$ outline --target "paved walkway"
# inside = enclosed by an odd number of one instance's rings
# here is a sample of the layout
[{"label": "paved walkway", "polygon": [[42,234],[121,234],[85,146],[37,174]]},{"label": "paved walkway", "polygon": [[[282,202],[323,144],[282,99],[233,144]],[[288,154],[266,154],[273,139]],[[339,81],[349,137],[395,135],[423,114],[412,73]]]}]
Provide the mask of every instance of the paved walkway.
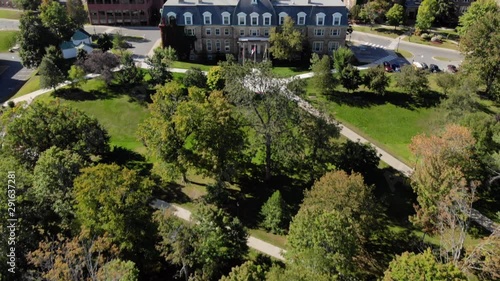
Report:
[{"label": "paved walkway", "polygon": [[[286,253],[286,250],[280,248],[256,238],[251,236],[249,236],[247,241],[247,245],[251,248],[268,255],[281,260],[285,260],[282,253]],[[187,221],[191,221],[191,212],[188,210],[177,205],[171,204],[164,201],[157,199],[153,201],[152,205],[154,208],[162,210],[167,209],[171,209],[174,215],[182,219]]]}]

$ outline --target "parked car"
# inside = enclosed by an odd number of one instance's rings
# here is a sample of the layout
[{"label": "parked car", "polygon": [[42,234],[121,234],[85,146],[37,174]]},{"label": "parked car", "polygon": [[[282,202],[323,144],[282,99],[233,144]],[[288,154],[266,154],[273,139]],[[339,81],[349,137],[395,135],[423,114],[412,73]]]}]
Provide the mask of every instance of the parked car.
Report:
[{"label": "parked car", "polygon": [[454,65],[448,65],[447,67],[448,71],[452,73],[456,73],[458,70],[456,66]]},{"label": "parked car", "polygon": [[387,72],[392,72],[393,70],[393,68],[392,68],[390,63],[386,61],[383,62],[384,70]]},{"label": "parked car", "polygon": [[392,64],[391,66],[394,72],[401,72],[401,68],[399,64]]},{"label": "parked car", "polygon": [[438,66],[434,64],[430,64],[429,69],[432,73],[436,73],[441,71]]},{"label": "parked car", "polygon": [[415,61],[411,64],[417,69],[423,69],[423,65],[420,63]]},{"label": "parked car", "polygon": [[426,63],[422,62],[421,61],[422,69],[427,70],[429,67]]}]

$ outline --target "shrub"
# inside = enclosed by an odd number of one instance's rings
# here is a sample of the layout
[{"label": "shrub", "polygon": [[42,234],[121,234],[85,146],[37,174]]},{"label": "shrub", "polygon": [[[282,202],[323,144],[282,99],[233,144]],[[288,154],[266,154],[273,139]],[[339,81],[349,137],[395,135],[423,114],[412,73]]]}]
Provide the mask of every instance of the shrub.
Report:
[{"label": "shrub", "polygon": [[14,101],[10,100],[12,101],[8,101],[7,105],[11,108],[14,108],[15,106],[15,105]]},{"label": "shrub", "polygon": [[272,194],[272,195],[266,202],[262,207],[260,213],[263,219],[262,218],[261,226],[272,233],[279,234],[284,234],[287,228],[288,220],[289,222],[287,207],[281,195],[279,189]]},{"label": "shrub", "polygon": [[433,42],[440,43],[442,41],[438,36],[434,36],[431,38],[431,42]]},{"label": "shrub", "polygon": [[207,194],[203,196],[203,201],[208,204],[212,204],[222,209],[224,209],[227,205],[229,202],[229,193],[228,191],[222,183],[212,185],[208,185],[206,189],[207,190]]},{"label": "shrub", "polygon": [[419,36],[424,40],[429,40],[431,37],[432,36],[427,33],[423,33]]}]

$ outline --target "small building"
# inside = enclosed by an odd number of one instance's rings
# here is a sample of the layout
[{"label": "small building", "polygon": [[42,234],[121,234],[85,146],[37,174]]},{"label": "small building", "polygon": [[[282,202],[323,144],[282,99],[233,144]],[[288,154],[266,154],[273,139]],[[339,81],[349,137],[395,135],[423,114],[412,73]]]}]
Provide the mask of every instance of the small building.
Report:
[{"label": "small building", "polygon": [[82,29],[77,29],[69,41],[65,41],[59,45],[63,56],[63,58],[67,59],[76,57],[79,49],[81,49],[89,53],[93,51],[91,35]]}]

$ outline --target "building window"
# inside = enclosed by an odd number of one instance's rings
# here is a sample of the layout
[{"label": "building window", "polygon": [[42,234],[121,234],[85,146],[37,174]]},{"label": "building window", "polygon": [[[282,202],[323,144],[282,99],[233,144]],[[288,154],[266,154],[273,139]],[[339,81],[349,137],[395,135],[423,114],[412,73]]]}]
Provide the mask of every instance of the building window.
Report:
[{"label": "building window", "polygon": [[258,21],[259,16],[258,13],[251,13],[250,15],[251,21],[251,25],[254,26],[258,25],[259,24]]},{"label": "building window", "polygon": [[206,48],[208,52],[211,52],[212,50],[212,44],[211,40],[206,40]]},{"label": "building window", "polygon": [[323,26],[325,23],[325,16],[327,16],[323,13],[319,13],[317,14],[316,15],[316,25],[321,26]]},{"label": "building window", "polygon": [[215,35],[219,36],[220,34],[220,30],[221,29],[217,28],[215,30]]},{"label": "building window", "polygon": [[460,6],[460,8],[459,9],[461,14],[465,13],[468,9],[470,7],[466,6]]},{"label": "building window", "polygon": [[[170,13],[167,13],[167,17],[169,25],[171,22],[171,20],[176,20],[176,14],[172,12],[168,12]],[[103,17],[104,15],[104,11],[99,11],[100,14],[102,12]],[[102,21],[102,18],[101,19]]]},{"label": "building window", "polygon": [[209,12],[204,12],[203,15],[203,19],[204,19],[203,23],[206,25],[211,25],[212,23],[212,14]]},{"label": "building window", "polygon": [[222,13],[223,25],[230,25],[230,13],[228,12],[224,12]]},{"label": "building window", "polygon": [[337,13],[333,14],[333,25],[340,25],[341,23],[341,19],[342,15],[340,13]]},{"label": "building window", "polygon": [[189,36],[194,36],[195,34],[194,29],[188,28],[190,29],[185,29],[185,34]]},{"label": "building window", "polygon": [[225,28],[224,31],[224,35],[230,35],[230,29],[229,28]]},{"label": "building window", "polygon": [[330,34],[331,36],[336,37],[340,35],[340,30],[337,28],[333,28],[335,29],[332,29]]},{"label": "building window", "polygon": [[323,50],[323,42],[319,41],[315,41],[314,43],[313,41],[313,51],[316,52],[322,52]]},{"label": "building window", "polygon": [[216,52],[220,52],[221,50],[221,44],[220,40],[216,40],[216,44],[215,42],[216,48]]},{"label": "building window", "polygon": [[302,12],[301,12],[297,14],[298,19],[297,22],[298,25],[305,25],[306,15],[306,13]]},{"label": "building window", "polygon": [[225,40],[225,50],[226,52],[230,52],[230,41],[229,40]]},{"label": "building window", "polygon": [[283,25],[284,23],[285,17],[289,16],[288,15],[287,13],[283,12],[282,11],[279,15],[279,25]]},{"label": "building window", "polygon": [[184,16],[185,25],[191,25],[193,24],[192,13],[188,12],[187,12],[183,14]]},{"label": "building window", "polygon": [[211,28],[206,28],[206,35],[210,36],[211,34]]},{"label": "building window", "polygon": [[245,30],[244,29],[240,29],[240,36],[245,36]]},{"label": "building window", "polygon": [[271,24],[271,16],[273,16],[269,13],[264,13],[263,16],[263,22],[265,23],[262,23],[266,26],[270,26]]},{"label": "building window", "polygon": [[260,34],[259,30],[257,29],[254,29],[250,30],[250,35],[253,36],[259,36]]},{"label": "building window", "polygon": [[269,30],[268,29],[264,29],[264,36],[269,36]]},{"label": "building window", "polygon": [[257,0],[252,0],[251,4],[252,3],[253,4],[257,4]]},{"label": "building window", "polygon": [[336,51],[339,47],[339,42],[332,42],[332,41],[328,43],[328,52],[331,53],[334,51]]},{"label": "building window", "polygon": [[324,36],[324,29],[314,29],[314,35],[317,36]]},{"label": "building window", "polygon": [[238,13],[238,25],[246,25],[246,14],[244,13]]}]

